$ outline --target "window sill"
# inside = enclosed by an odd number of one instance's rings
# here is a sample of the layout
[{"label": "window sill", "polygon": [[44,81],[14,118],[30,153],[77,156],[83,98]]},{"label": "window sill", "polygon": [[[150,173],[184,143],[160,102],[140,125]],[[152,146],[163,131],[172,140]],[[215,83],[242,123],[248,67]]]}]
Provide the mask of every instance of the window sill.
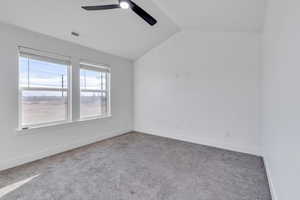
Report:
[{"label": "window sill", "polygon": [[99,116],[88,117],[82,118],[76,121],[77,122],[82,122],[96,120],[100,119],[109,118],[113,116],[110,114],[107,115]]},{"label": "window sill", "polygon": [[30,126],[27,128],[17,128],[16,131],[19,134],[17,135],[22,135],[27,133],[28,131],[37,129],[41,129],[60,126],[64,125],[73,124],[74,124],[82,122],[92,121],[101,119],[110,118],[112,117],[111,113],[110,115],[101,116],[97,116],[88,118],[78,119],[80,120],[69,121],[57,122],[45,124],[44,125]]}]

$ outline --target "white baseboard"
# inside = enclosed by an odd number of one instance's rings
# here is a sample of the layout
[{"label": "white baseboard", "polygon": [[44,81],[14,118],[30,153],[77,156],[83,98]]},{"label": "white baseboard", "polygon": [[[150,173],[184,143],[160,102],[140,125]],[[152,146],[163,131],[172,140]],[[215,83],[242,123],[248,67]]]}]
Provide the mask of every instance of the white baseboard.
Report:
[{"label": "white baseboard", "polygon": [[244,153],[260,156],[262,155],[261,152],[254,148],[241,147],[225,144],[218,142],[218,141],[200,138],[198,138],[176,135],[167,134],[163,134],[158,131],[149,130],[139,129],[135,129],[134,131],[147,134],[159,136],[169,138],[187,142],[205,145],[223,149],[239,152]]},{"label": "white baseboard", "polygon": [[65,145],[61,145],[55,146],[37,153],[32,154],[23,156],[18,158],[10,159],[12,160],[1,161],[0,164],[0,171],[18,166],[27,163],[41,159],[47,157],[61,153],[67,151],[80,147],[107,139],[125,134],[132,131],[133,130],[123,130],[121,131],[115,131],[110,133],[106,133],[98,136],[97,137],[93,137],[83,140],[79,140],[70,144]]},{"label": "white baseboard", "polygon": [[263,161],[265,166],[267,177],[269,184],[271,194],[272,200],[278,200],[278,198],[276,194],[275,189],[271,176],[271,171],[268,163],[266,158],[264,157],[263,156]]}]

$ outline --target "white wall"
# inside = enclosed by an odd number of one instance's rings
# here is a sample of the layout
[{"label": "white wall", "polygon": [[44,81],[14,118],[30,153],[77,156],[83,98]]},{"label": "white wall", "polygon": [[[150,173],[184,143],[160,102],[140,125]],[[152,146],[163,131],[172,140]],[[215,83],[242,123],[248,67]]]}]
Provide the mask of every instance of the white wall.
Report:
[{"label": "white wall", "polygon": [[149,52],[135,63],[134,85],[135,89],[134,102],[134,129],[143,132],[185,140],[193,142],[221,147],[249,153],[260,154],[259,143],[260,95],[261,38],[258,33],[218,32],[202,32],[194,30],[180,32],[158,47]]},{"label": "white wall", "polygon": [[263,88],[263,147],[264,155],[271,182],[273,186],[274,199],[283,200],[299,199],[300,156],[300,94],[299,90],[300,82],[300,14],[299,9],[300,5],[300,1],[290,0],[269,0],[266,18],[266,23],[264,37],[264,57]]},{"label": "white wall", "polygon": [[[0,24],[0,96],[1,94],[0,103],[0,170],[6,168],[25,162],[33,160],[96,141],[132,130],[133,124],[133,98],[133,63],[127,60],[87,48],[77,45],[11,26]],[[18,53],[17,46],[20,45],[70,56],[72,57],[72,64],[75,72],[79,68],[78,64],[80,59],[90,60],[91,62],[102,63],[110,65],[112,70],[112,117],[105,119],[74,123],[57,127],[53,127],[37,129],[26,131],[24,135],[20,135],[16,130],[18,126]],[[73,92],[76,92],[76,84]]]}]

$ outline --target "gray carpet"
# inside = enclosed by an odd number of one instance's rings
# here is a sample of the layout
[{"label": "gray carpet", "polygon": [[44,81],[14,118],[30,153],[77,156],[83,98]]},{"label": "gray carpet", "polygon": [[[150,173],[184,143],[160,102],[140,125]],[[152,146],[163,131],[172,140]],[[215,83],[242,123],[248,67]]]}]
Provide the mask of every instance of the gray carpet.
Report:
[{"label": "gray carpet", "polygon": [[91,145],[5,171],[0,172],[0,190],[2,194],[1,200],[131,200],[271,200],[270,194],[263,163],[260,157],[194,144],[159,137],[136,133],[131,133]]}]

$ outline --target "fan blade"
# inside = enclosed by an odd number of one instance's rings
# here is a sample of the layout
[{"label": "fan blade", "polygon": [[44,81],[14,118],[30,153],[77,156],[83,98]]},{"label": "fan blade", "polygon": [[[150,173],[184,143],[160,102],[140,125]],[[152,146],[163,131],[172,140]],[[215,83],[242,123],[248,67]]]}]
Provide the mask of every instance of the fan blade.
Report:
[{"label": "fan blade", "polygon": [[130,1],[131,7],[131,8],[136,14],[142,18],[148,23],[152,26],[156,24],[157,22],[158,21],[154,18],[144,10],[136,4],[134,2]]},{"label": "fan blade", "polygon": [[113,9],[120,8],[120,5],[118,4],[111,4],[113,5],[109,5],[93,6],[82,6],[83,9],[90,11],[100,10],[104,10]]}]

